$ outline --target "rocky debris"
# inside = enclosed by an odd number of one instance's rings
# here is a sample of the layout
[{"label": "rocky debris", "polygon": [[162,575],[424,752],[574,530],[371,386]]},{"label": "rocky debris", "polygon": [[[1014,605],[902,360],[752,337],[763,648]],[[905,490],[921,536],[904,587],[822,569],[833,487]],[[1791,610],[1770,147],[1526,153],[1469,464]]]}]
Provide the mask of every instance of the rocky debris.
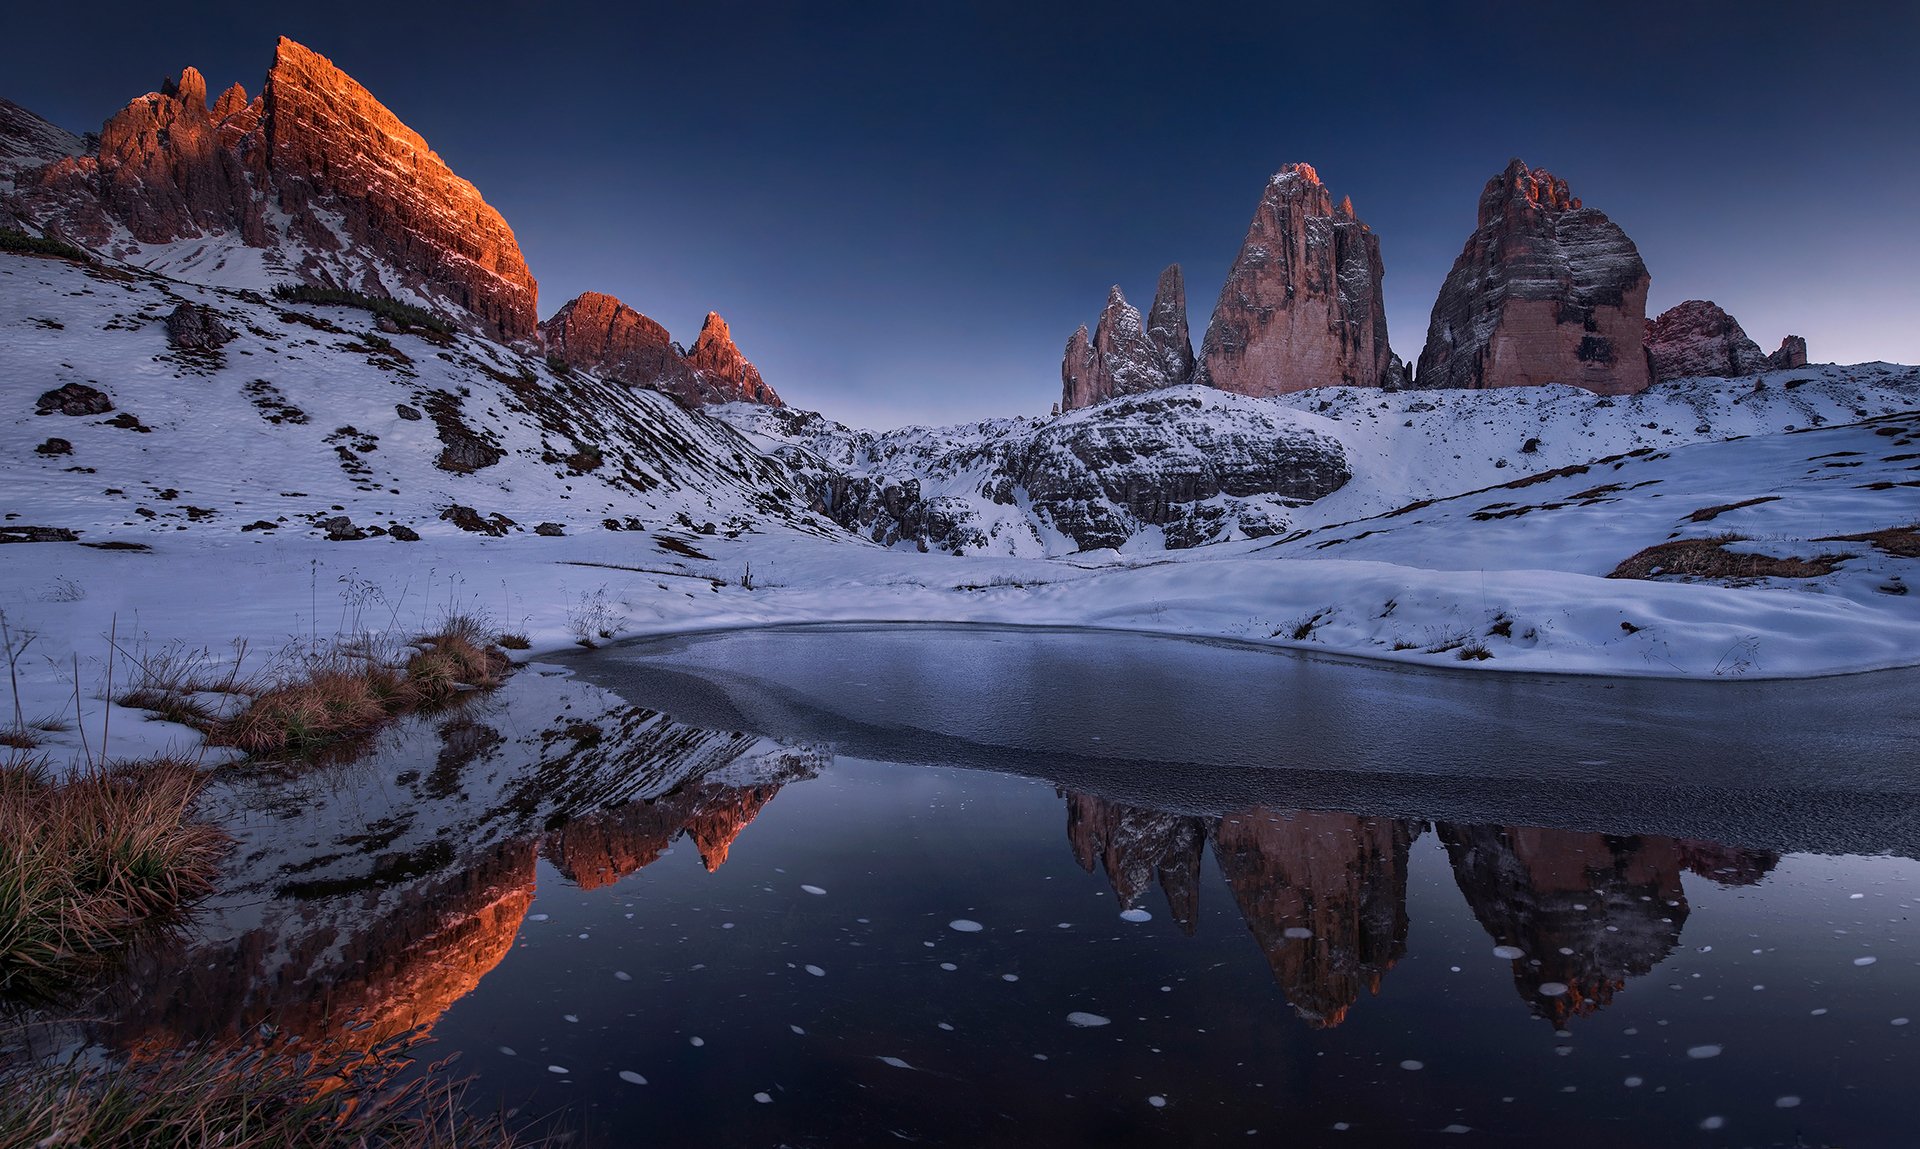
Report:
[{"label": "rocky debris", "polygon": [[505,536],[516,524],[513,520],[497,512],[485,517],[472,507],[459,504],[452,504],[442,510],[439,519],[452,523],[461,530],[493,537]]},{"label": "rocky debris", "polygon": [[461,402],[458,396],[443,391],[435,391],[427,396],[424,403],[444,447],[434,462],[439,469],[455,473],[466,474],[498,464],[505,456],[505,451],[491,434],[471,428],[461,419]]},{"label": "rocky debris", "polygon": [[422,412],[416,408],[404,403],[395,404],[395,411],[398,418],[407,421],[418,421],[422,419]]},{"label": "rocky debris", "polygon": [[225,324],[209,307],[183,302],[164,319],[169,345],[176,349],[208,351],[215,350],[236,338],[238,334]]},{"label": "rocky debris", "polygon": [[1805,366],[1808,361],[1807,345],[1803,337],[1796,335],[1789,335],[1784,337],[1778,350],[1767,357],[1767,369],[1772,370],[1792,369]]},{"label": "rocky debris", "polygon": [[1258,807],[1223,816],[1211,831],[1215,858],[1249,927],[1295,1012],[1316,1029],[1338,1026],[1363,990],[1378,993],[1384,974],[1404,955],[1409,924],[1406,903],[1409,849],[1423,827],[1417,822],[1332,812],[1282,811]]},{"label": "rocky debris", "polygon": [[395,522],[389,524],[388,531],[389,536],[396,541],[415,542],[420,541],[420,536],[417,531],[403,524]]},{"label": "rocky debris", "polygon": [[1733,378],[1747,376],[1766,370],[1767,358],[1732,317],[1711,301],[1688,300],[1646,322],[1645,346],[1654,382],[1697,376]]},{"label": "rocky debris", "polygon": [[537,524],[534,529],[535,535],[550,537],[561,537],[565,535],[564,524],[548,521]]},{"label": "rocky debris", "polygon": [[774,406],[783,405],[781,400],[764,381],[759,372],[734,343],[727,324],[717,313],[709,312],[692,348],[687,352],[686,362],[695,372],[701,405],[738,401]]},{"label": "rocky debris", "polygon": [[36,402],[36,413],[42,415],[53,413],[76,417],[102,414],[115,409],[111,399],[105,392],[85,384],[69,383],[39,396]]},{"label": "rocky debris", "polygon": [[1390,356],[1382,288],[1383,269],[1377,236],[1354,215],[1350,199],[1336,205],[1310,164],[1286,164],[1268,182],[1240,250],[1231,267],[1202,342],[1197,381],[1238,394],[1268,396],[1333,385],[1380,386],[1387,378]]},{"label": "rocky debris", "polygon": [[[465,314],[474,330],[503,341],[531,338],[535,332],[537,288],[508,225],[471,184],[455,175],[420,136],[329,60],[282,37],[260,95],[250,100],[237,84],[208,108],[205,80],[195,68],[135,101],[105,122],[96,155],[69,154],[17,176],[6,210],[122,256],[138,255],[140,245],[164,245],[187,239],[219,238],[280,253],[290,278],[380,297],[398,297]],[[133,244],[116,247],[116,227],[123,228]]]},{"label": "rocky debris", "polygon": [[63,456],[72,454],[73,450],[72,442],[58,437],[51,437],[35,447],[36,454],[47,456]]},{"label": "rocky debris", "polygon": [[370,537],[367,530],[356,527],[347,515],[337,515],[316,521],[315,526],[324,532],[325,538],[331,541],[358,541]]},{"label": "rocky debris", "polygon": [[0,544],[9,543],[71,542],[78,541],[78,533],[68,528],[24,525],[0,525]]},{"label": "rocky debris", "polygon": [[1149,319],[1129,303],[1118,285],[1113,286],[1090,339],[1083,325],[1069,340],[1062,364],[1062,412],[1082,408],[1114,398],[1182,385],[1190,380],[1194,363],[1187,323],[1182,272],[1176,263],[1161,274]]},{"label": "rocky debris", "polygon": [[1565,383],[1610,396],[1643,391],[1651,382],[1642,346],[1649,275],[1631,239],[1602,213],[1571,196],[1567,182],[1516,159],[1485,186],[1479,201],[1477,225],[1449,274],[1434,305],[1425,346],[1417,363],[1416,386],[1470,388]]},{"label": "rocky debris", "polygon": [[782,402],[732,341],[725,321],[710,312],[692,351],[683,352],[662,325],[611,296],[589,291],[569,302],[539,327],[549,352],[569,367],[583,367],[610,379],[663,392],[690,407],[737,401],[779,406]]}]

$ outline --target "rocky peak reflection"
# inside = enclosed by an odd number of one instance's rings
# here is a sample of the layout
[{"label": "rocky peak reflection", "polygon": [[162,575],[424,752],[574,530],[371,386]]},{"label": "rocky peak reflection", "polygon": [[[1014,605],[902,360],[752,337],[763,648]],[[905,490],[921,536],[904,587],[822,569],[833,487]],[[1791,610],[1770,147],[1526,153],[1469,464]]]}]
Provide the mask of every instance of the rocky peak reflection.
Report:
[{"label": "rocky peak reflection", "polygon": [[[1118,803],[1085,792],[1061,791],[1067,806],[1067,834],[1075,859],[1090,873],[1098,862],[1124,907],[1134,907],[1157,877],[1174,920],[1190,935],[1197,927],[1202,848],[1207,842],[1240,912],[1295,1013],[1316,1029],[1339,1025],[1365,990],[1373,994],[1408,947],[1407,875],[1410,848],[1429,825],[1425,821],[1257,806],[1207,819]],[[1548,828],[1439,823],[1434,826],[1471,912],[1496,945],[1517,949],[1512,976],[1530,1012],[1558,1024],[1606,1006],[1631,978],[1646,974],[1674,951],[1689,911],[1680,876],[1686,870],[1728,886],[1757,883],[1780,860],[1776,853],[1659,836],[1627,836]]]}]

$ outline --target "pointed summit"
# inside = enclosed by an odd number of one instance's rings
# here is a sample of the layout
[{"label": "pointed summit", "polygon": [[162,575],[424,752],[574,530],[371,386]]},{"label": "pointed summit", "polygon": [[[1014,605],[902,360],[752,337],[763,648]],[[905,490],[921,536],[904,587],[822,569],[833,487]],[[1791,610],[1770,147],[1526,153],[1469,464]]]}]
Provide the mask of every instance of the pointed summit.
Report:
[{"label": "pointed summit", "polygon": [[1193,373],[1194,357],[1188,323],[1184,280],[1181,266],[1176,263],[1168,266],[1160,276],[1147,322],[1147,335],[1154,348],[1163,376],[1162,386],[1178,386],[1190,381]]},{"label": "pointed summit", "polygon": [[1270,179],[1220,295],[1203,340],[1196,380],[1238,394],[1268,396],[1331,385],[1381,386],[1390,359],[1382,290],[1383,269],[1377,237],[1353,214],[1350,201],[1343,201],[1337,214],[1330,193],[1309,164],[1286,164]]},{"label": "pointed summit", "polygon": [[703,403],[718,403],[740,401],[783,407],[782,401],[733,341],[728,324],[718,313],[710,311],[692,348],[687,352],[686,361],[695,373]]}]

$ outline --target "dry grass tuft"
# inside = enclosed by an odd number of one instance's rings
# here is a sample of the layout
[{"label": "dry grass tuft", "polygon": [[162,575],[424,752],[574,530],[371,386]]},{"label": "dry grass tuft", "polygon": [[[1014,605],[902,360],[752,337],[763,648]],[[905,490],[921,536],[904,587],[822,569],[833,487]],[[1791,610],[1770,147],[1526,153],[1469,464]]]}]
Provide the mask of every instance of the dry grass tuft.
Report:
[{"label": "dry grass tuft", "polygon": [[1854,557],[1846,553],[1824,554],[1812,558],[1786,557],[1728,551],[1726,544],[1744,541],[1744,536],[1728,533],[1705,538],[1674,540],[1646,548],[1623,561],[1605,577],[1620,579],[1648,579],[1676,576],[1712,579],[1811,578],[1831,574],[1839,562]]},{"label": "dry grass tuft", "polygon": [[193,765],[168,758],[96,770],[61,783],[53,780],[42,762],[0,764],[0,1003],[29,1004],[53,1000],[107,968],[143,931],[171,920],[187,904],[211,891],[228,838],[219,829],[187,820],[202,783]]},{"label": "dry grass tuft", "polygon": [[192,1149],[216,1145],[232,1149],[503,1149],[546,1142],[517,1135],[503,1117],[470,1114],[464,1103],[464,1082],[449,1076],[443,1064],[403,1080],[409,1064],[398,1041],[370,1052],[336,1057],[225,1044],[137,1056],[120,1065],[38,1065],[0,1081],[0,1145],[90,1146],[100,1149]]},{"label": "dry grass tuft", "polygon": [[1888,555],[1906,558],[1920,558],[1920,523],[1911,525],[1855,534],[1824,537],[1815,541],[1850,541],[1867,542]]}]

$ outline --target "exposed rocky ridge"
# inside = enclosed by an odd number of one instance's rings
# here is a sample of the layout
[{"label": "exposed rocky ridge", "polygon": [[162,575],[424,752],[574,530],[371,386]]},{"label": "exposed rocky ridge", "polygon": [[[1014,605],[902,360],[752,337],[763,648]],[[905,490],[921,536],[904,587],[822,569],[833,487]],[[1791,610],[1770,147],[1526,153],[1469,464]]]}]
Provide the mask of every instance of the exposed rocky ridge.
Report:
[{"label": "exposed rocky ridge", "polygon": [[1415,386],[1475,388],[1558,383],[1574,384],[1605,395],[1642,391],[1651,382],[1642,348],[1649,274],[1630,238],[1602,213],[1572,196],[1565,181],[1516,159],[1486,185],[1479,202],[1477,225],[1449,274],[1434,305],[1415,379]]},{"label": "exposed rocky ridge", "polygon": [[29,222],[19,214],[13,196],[16,178],[71,156],[81,156],[86,149],[80,137],[56,126],[14,103],[0,97],[0,226],[17,228]]},{"label": "exposed rocky ridge", "polygon": [[782,407],[783,403],[732,341],[727,325],[717,314],[709,313],[693,350],[684,352],[662,325],[611,296],[588,291],[566,304],[539,328],[548,350],[571,366],[584,368],[616,381],[661,391],[692,407],[739,401]]},{"label": "exposed rocky ridge", "polygon": [[[105,123],[96,155],[67,155],[16,179],[4,209],[43,228],[125,260],[165,270],[192,268],[246,287],[293,279],[420,303],[463,319],[476,331],[504,341],[530,338],[535,333],[537,288],[507,223],[416,134],[361,86],[319,54],[282,37],[260,95],[250,100],[237,84],[208,106],[206,82],[196,69],[131,103]],[[11,152],[66,146],[21,117],[0,114],[0,134]]]},{"label": "exposed rocky ridge", "polygon": [[1158,527],[1167,547],[1188,547],[1226,538],[1260,537],[1285,530],[1288,508],[1338,489],[1353,473],[1341,443],[1316,417],[1190,385],[1120,398],[1055,420],[994,420],[962,428],[910,428],[878,435],[848,429],[810,413],[730,405],[713,411],[786,461],[811,494],[817,512],[883,545],[905,542],[959,553],[1041,554],[1121,546],[1143,531]]},{"label": "exposed rocky ridge", "polygon": [[1197,380],[1240,395],[1269,396],[1329,385],[1377,386],[1387,381],[1390,355],[1382,289],[1383,268],[1377,236],[1355,216],[1350,199],[1336,204],[1310,164],[1287,164],[1269,180],[1219,298],[1202,341]]},{"label": "exposed rocky ridge", "polygon": [[1732,317],[1712,301],[1687,300],[1646,323],[1645,346],[1654,382],[1692,376],[1742,377],[1768,369],[1768,358]]},{"label": "exposed rocky ridge", "polygon": [[1128,302],[1119,286],[1114,285],[1090,339],[1083,325],[1069,340],[1062,364],[1062,412],[1083,408],[1114,398],[1186,384],[1192,376],[1194,360],[1187,323],[1182,272],[1177,264],[1169,266],[1160,276],[1149,318]]},{"label": "exposed rocky ridge", "polygon": [[1808,362],[1808,351],[1805,339],[1797,335],[1786,335],[1779,348],[1767,357],[1767,369],[1772,370],[1792,369],[1806,366]]},{"label": "exposed rocky ridge", "polygon": [[1207,837],[1207,821],[1198,818],[1120,804],[1090,794],[1069,791],[1064,794],[1067,808],[1067,836],[1077,862],[1090,874],[1097,864],[1103,868],[1124,908],[1135,908],[1151,882],[1157,878],[1166,898],[1170,915],[1185,933],[1192,934],[1197,926],[1201,860]]}]

